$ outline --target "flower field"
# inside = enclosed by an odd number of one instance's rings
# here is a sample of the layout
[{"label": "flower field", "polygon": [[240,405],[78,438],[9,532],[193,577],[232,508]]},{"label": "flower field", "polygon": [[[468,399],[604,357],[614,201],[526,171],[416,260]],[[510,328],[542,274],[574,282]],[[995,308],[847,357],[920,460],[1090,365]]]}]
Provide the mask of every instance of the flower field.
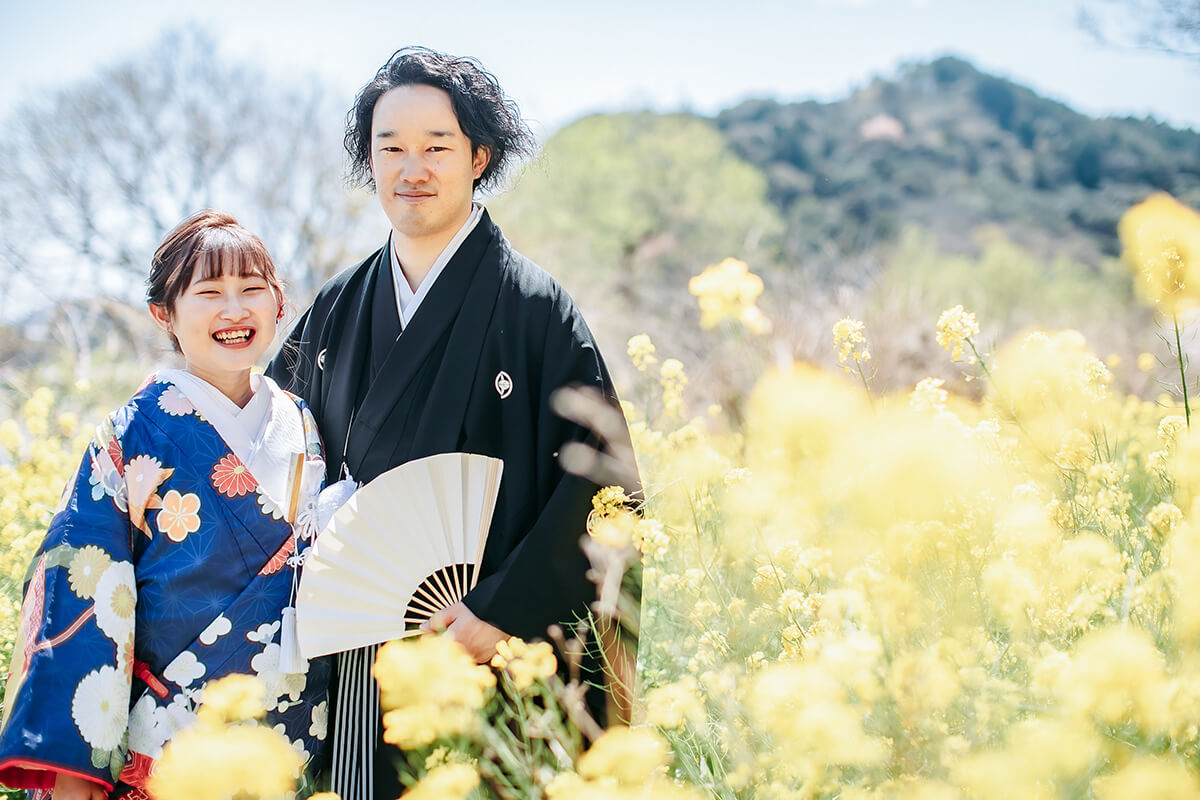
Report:
[{"label": "flower field", "polygon": [[[1078,332],[1032,329],[993,349],[982,345],[989,323],[959,306],[930,321],[930,333],[967,377],[972,396],[953,395],[932,377],[898,394],[873,390],[869,331],[855,319],[838,322],[830,340],[845,375],[789,363],[770,369],[735,407],[711,407],[687,378],[687,365],[658,353],[647,335],[630,338],[627,352],[640,377],[625,406],[645,487],[638,511],[616,488],[596,497],[591,549],[603,555],[641,553],[642,601],[634,725],[600,731],[583,715],[580,684],[558,678],[550,648],[510,640],[490,668],[475,665],[449,640],[433,637],[387,645],[377,660],[387,738],[406,747],[412,798],[724,798],[789,799],[1191,798],[1200,796],[1200,435],[1190,428],[1189,375],[1178,336],[1200,304],[1200,215],[1163,195],[1131,210],[1121,225],[1122,241],[1140,295],[1162,315],[1162,360],[1178,363],[1179,384],[1155,398],[1131,396]],[[22,573],[79,451],[70,416],[53,421],[52,399],[39,392],[0,435],[9,462],[0,467],[1,652],[12,650]],[[229,683],[210,690],[200,728],[169,745],[153,790],[165,800],[232,796],[232,762],[260,765],[237,796],[281,797],[291,786],[294,763],[283,753],[279,775],[263,776],[274,747],[270,732],[241,721],[256,716],[253,687]],[[710,335],[767,336],[772,325],[756,305],[763,284],[740,263],[727,259],[692,283]]]}]

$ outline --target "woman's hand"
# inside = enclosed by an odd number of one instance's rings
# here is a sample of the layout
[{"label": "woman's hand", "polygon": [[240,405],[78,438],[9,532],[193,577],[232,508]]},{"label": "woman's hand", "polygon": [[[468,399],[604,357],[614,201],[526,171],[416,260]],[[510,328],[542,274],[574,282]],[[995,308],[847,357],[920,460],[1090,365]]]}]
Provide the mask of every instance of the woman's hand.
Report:
[{"label": "woman's hand", "polygon": [[108,792],[98,783],[60,772],[57,774],[52,796],[54,800],[107,800]]}]

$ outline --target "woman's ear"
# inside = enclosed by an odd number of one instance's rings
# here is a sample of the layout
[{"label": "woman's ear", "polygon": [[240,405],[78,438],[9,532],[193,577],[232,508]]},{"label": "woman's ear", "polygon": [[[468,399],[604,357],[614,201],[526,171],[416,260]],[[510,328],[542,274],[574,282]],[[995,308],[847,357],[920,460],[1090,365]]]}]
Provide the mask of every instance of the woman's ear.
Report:
[{"label": "woman's ear", "polygon": [[152,317],[160,328],[168,333],[171,333],[170,314],[164,305],[152,303],[148,303],[148,308]]}]

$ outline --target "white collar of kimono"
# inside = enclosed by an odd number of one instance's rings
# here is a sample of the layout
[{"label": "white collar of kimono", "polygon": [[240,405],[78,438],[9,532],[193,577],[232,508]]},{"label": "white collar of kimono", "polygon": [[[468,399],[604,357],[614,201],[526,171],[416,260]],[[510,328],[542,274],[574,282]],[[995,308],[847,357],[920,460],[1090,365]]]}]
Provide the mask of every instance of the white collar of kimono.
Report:
[{"label": "white collar of kimono", "polygon": [[283,509],[286,497],[291,457],[306,450],[303,423],[298,406],[268,376],[257,374],[250,375],[252,398],[241,409],[220,390],[192,373],[177,369],[164,369],[157,373],[158,379],[170,381],[182,392],[202,416],[210,423],[271,499]]},{"label": "white collar of kimono", "polygon": [[389,245],[398,313],[402,324],[402,329],[407,328],[417,309],[449,261],[455,254],[465,239],[473,230],[482,216],[483,206],[473,202],[470,216],[439,255],[415,292],[411,288],[404,274],[395,249],[393,237],[389,236]]}]

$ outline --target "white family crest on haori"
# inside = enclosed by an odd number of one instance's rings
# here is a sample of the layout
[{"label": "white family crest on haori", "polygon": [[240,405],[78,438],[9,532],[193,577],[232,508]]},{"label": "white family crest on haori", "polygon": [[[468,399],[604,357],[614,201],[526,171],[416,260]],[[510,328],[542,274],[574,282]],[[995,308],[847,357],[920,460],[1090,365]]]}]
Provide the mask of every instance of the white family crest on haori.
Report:
[{"label": "white family crest on haori", "polygon": [[384,473],[353,494],[319,533],[304,566],[297,595],[296,609],[298,642],[305,658],[312,658],[418,634],[417,625],[458,601],[475,586],[501,481],[503,462],[497,458],[465,453],[447,453],[408,462]]},{"label": "white family crest on haori", "polygon": [[505,399],[512,393],[514,386],[511,376],[505,371],[501,370],[497,375],[494,381],[494,385],[501,399]]}]

